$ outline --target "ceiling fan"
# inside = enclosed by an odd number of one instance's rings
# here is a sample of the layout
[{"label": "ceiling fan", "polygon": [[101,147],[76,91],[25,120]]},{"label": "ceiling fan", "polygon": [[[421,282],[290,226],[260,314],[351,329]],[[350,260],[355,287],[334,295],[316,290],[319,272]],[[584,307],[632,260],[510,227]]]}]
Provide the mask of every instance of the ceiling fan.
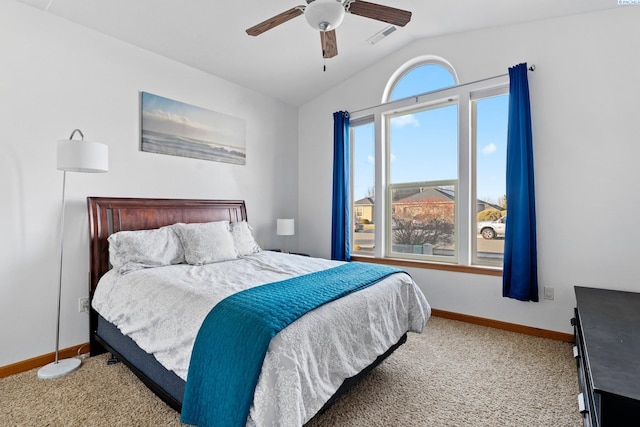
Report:
[{"label": "ceiling fan", "polygon": [[320,31],[323,58],[332,58],[338,54],[335,30],[341,23],[346,13],[357,15],[403,27],[410,21],[412,12],[361,0],[306,0],[307,5],[300,5],[272,17],[246,30],[248,35],[257,36],[300,15],[304,14],[309,24],[315,29]]}]

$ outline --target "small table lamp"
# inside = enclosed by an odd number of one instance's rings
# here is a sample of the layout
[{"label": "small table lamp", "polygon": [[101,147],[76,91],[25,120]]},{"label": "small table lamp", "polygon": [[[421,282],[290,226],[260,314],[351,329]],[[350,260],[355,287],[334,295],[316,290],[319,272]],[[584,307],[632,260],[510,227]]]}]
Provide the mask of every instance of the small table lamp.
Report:
[{"label": "small table lamp", "polygon": [[[276,234],[279,236],[290,236],[295,234],[294,230],[295,230],[295,219],[277,219],[277,223]],[[285,246],[285,253],[286,251],[286,244]]]},{"label": "small table lamp", "polygon": [[[108,146],[101,143],[84,141],[84,135],[79,129],[75,129],[68,140],[57,141],[57,169],[63,171],[60,242],[60,259],[58,285],[57,317],[55,359],[52,363],[47,364],[38,370],[38,377],[44,379],[51,379],[63,376],[77,369],[81,363],[80,359],[72,358],[59,360],[59,337],[62,279],[62,272],[64,241],[64,224],[65,202],[66,171],[75,172],[96,173],[108,171]],[[80,135],[82,140],[72,140],[77,131]]]}]

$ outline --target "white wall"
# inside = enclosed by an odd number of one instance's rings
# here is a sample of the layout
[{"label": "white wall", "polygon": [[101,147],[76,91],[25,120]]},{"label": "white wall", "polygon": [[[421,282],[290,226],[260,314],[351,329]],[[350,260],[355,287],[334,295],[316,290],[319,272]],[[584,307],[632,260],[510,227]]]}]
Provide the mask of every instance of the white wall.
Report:
[{"label": "white wall", "polygon": [[523,62],[534,63],[538,69],[529,75],[532,108],[536,181],[539,285],[555,287],[555,300],[530,303],[501,298],[501,278],[487,276],[419,269],[408,269],[435,308],[563,332],[572,332],[569,322],[575,302],[572,286],[581,285],[640,291],[640,271],[637,267],[640,239],[640,193],[637,189],[640,178],[640,106],[638,99],[640,92],[640,24],[640,7],[622,7],[603,12],[421,40],[409,45],[300,108],[299,115],[299,196],[300,250],[319,256],[330,257],[332,138],[332,112],[340,110],[354,111],[379,104],[387,81],[398,67],[417,56],[436,55],[446,59],[454,66],[462,83],[506,73],[509,66]]},{"label": "white wall", "polygon": [[[80,128],[87,139],[107,143],[110,151],[110,171],[106,174],[67,173],[67,208],[61,332],[61,349],[88,341],[88,314],[78,312],[77,300],[88,295],[88,232],[86,196],[99,196],[234,199],[246,199],[249,220],[261,245],[271,247],[279,245],[275,235],[275,218],[283,216],[297,217],[297,110],[264,96],[68,22],[26,5],[11,0],[0,2],[0,220],[4,230],[0,247],[0,366],[51,352],[55,349],[55,331],[62,172],[56,170],[55,140],[68,138],[74,128]],[[246,123],[247,162],[245,166],[145,153],[138,151],[139,91],[145,91],[244,119]]]}]

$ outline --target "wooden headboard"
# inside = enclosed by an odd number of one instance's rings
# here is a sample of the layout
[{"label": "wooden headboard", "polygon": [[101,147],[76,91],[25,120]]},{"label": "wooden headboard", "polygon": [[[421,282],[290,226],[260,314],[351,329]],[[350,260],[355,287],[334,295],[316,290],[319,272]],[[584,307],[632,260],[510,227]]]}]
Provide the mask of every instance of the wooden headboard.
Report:
[{"label": "wooden headboard", "polygon": [[[235,222],[247,219],[245,203],[240,200],[162,199],[130,198],[87,197],[90,234],[90,268],[89,297],[92,298],[99,279],[109,270],[109,255],[107,238],[112,234],[119,231],[153,229],[176,223],[200,223],[224,220]],[[91,336],[97,325],[97,314],[91,310],[90,315],[90,330]]]}]

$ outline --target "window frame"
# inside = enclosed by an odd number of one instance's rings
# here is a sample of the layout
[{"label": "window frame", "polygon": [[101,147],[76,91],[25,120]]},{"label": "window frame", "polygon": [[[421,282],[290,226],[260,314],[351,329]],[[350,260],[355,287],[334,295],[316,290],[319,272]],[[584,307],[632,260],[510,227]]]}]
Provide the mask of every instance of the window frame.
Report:
[{"label": "window frame", "polygon": [[[454,86],[385,103],[351,113],[351,128],[370,123],[374,123],[375,185],[376,202],[374,206],[374,215],[376,219],[373,255],[354,253],[352,258],[365,261],[400,262],[404,265],[494,275],[501,275],[501,266],[476,263],[472,239],[476,237],[475,222],[470,215],[476,215],[475,190],[475,158],[474,133],[472,129],[472,101],[499,92],[508,93],[509,82],[508,73],[474,82]],[[456,251],[455,262],[431,258],[427,259],[401,256],[388,250],[391,239],[391,199],[388,181],[390,162],[388,151],[388,117],[439,104],[454,102],[458,104],[458,186],[456,190],[456,220],[455,239]],[[399,80],[415,67],[426,64],[422,61],[401,72],[397,71],[392,79]],[[449,64],[430,60],[427,62],[443,66],[452,71],[453,76],[457,79],[455,72]],[[385,90],[385,97],[392,93],[389,89],[395,87],[395,82],[390,81]],[[351,193],[351,207],[355,196]],[[350,173],[353,178],[353,167]]]},{"label": "window frame", "polygon": [[[386,178],[385,218],[392,218],[392,192],[394,188],[410,188],[418,186],[425,187],[448,185],[453,185],[457,190],[459,186],[459,163],[456,167],[456,179],[395,183],[391,183],[391,121],[395,118],[403,115],[420,113],[456,105],[458,123],[460,119],[459,107],[457,98],[447,98],[445,99],[438,99],[396,112],[384,114],[385,125],[386,131],[384,145],[386,159],[390,159],[386,163]],[[393,252],[392,227],[385,226],[384,233],[386,234],[384,256],[388,257],[457,264],[458,260],[458,224],[459,218],[458,213],[459,197],[456,190],[454,201],[454,230],[453,243],[455,248],[454,255],[450,257],[423,254],[417,255],[405,253]],[[459,151],[459,124],[458,125],[458,139],[455,150]]]},{"label": "window frame", "polygon": [[[436,65],[442,67],[449,71],[454,79],[455,85],[450,87],[453,87],[459,85],[459,80],[456,72],[453,66],[449,62],[442,58],[430,55],[426,55],[409,60],[395,71],[389,80],[383,92],[382,100],[382,104],[400,101],[401,99],[393,101],[391,99],[394,92],[399,82],[406,77],[410,73],[421,66]],[[450,88],[448,87],[439,90]]]},{"label": "window frame", "polygon": [[[355,181],[354,176],[355,171],[353,165],[355,165],[354,157],[355,151],[354,143],[356,142],[354,135],[356,127],[369,125],[374,123],[374,117],[370,115],[357,118],[350,117],[349,132],[349,142],[350,146],[349,153],[349,161],[351,166],[349,171],[350,193],[350,210],[355,215],[355,204],[356,199],[354,196],[353,186]],[[363,253],[359,253],[354,250],[356,246],[354,241],[355,235],[355,225],[356,219],[353,217],[350,226],[350,245],[352,252],[355,256],[371,256]],[[376,218],[375,225],[376,228],[380,217],[375,210],[375,204],[374,206],[373,218]],[[376,185],[377,168],[374,164],[374,185]],[[376,162],[378,162],[378,156],[375,152],[376,147],[374,141],[374,157]],[[375,187],[373,191],[377,193],[377,187]],[[374,140],[375,138],[375,124],[374,126]]]},{"label": "window frame", "polygon": [[[505,86],[501,86],[488,89],[479,90],[471,93],[470,99],[471,117],[471,129],[477,129],[477,101],[490,98],[509,94],[509,89],[508,84]],[[471,168],[472,166],[471,176],[473,180],[472,185],[472,201],[478,201],[477,186],[477,158],[478,154],[477,137],[477,130],[470,133],[472,138],[471,145]],[[485,266],[490,266],[502,268],[503,261],[480,261],[478,258],[477,243],[477,239],[471,239],[471,261],[472,265]],[[477,207],[477,203],[473,203],[471,215],[472,225],[472,232],[475,231],[477,235],[477,218],[478,212]],[[506,174],[506,163],[505,165],[505,176]]]}]

